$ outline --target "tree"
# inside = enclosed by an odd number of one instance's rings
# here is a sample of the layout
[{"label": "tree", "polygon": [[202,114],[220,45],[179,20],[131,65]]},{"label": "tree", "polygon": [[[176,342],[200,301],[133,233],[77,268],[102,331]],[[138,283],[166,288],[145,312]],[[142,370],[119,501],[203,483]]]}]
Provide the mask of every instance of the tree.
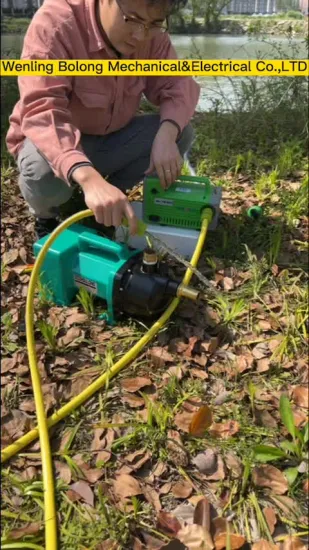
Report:
[{"label": "tree", "polygon": [[191,0],[192,12],[192,24],[195,24],[196,22],[196,17],[198,17],[202,12],[202,8],[203,0]]},{"label": "tree", "polygon": [[202,0],[201,2],[204,19],[204,25],[206,30],[214,30],[218,29],[219,25],[219,18],[224,8],[229,5],[231,0]]}]

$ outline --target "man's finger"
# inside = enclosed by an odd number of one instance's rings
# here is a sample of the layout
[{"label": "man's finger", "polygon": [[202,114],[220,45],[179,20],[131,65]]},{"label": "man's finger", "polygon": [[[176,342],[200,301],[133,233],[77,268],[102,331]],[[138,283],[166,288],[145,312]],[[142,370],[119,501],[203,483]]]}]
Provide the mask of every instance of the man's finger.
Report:
[{"label": "man's finger", "polygon": [[123,208],[117,206],[117,207],[114,208],[112,214],[112,225],[117,228],[118,227],[121,225],[123,216]]},{"label": "man's finger", "polygon": [[165,177],[165,173],[163,168],[162,165],[157,165],[156,167],[156,171],[158,176],[160,180],[161,185],[163,189],[166,189],[168,185]]},{"label": "man's finger", "polygon": [[97,222],[103,225],[104,225],[105,221],[104,215],[104,211],[102,207],[96,207],[94,210],[95,218]]},{"label": "man's finger", "polygon": [[125,202],[124,212],[129,224],[130,233],[131,235],[135,235],[137,233],[138,229],[138,220],[134,212],[134,211],[129,202]]},{"label": "man's finger", "polygon": [[164,168],[165,179],[168,187],[172,184],[175,179],[174,171],[172,163],[168,163]]},{"label": "man's finger", "polygon": [[145,175],[153,174],[155,172],[155,168],[152,160],[151,160],[148,168],[145,172]]},{"label": "man's finger", "polygon": [[112,208],[110,207],[104,207],[104,224],[107,228],[108,227],[112,226]]}]

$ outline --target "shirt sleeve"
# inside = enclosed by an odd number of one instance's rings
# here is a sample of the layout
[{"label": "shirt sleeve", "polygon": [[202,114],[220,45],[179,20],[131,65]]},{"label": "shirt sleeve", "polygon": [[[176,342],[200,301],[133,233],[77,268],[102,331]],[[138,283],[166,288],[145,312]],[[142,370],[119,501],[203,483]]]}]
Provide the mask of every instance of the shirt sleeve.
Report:
[{"label": "shirt sleeve", "polygon": [[[49,164],[56,176],[62,179],[70,186],[69,174],[73,165],[82,162],[90,162],[80,146],[81,132],[74,126],[69,108],[69,98],[72,88],[72,78],[59,76],[22,76],[17,79],[20,93],[21,127],[22,134],[31,140]],[[50,60],[67,58],[67,53],[59,40],[57,47],[55,40],[52,49],[40,51],[41,42],[39,33],[33,25],[28,38],[26,37],[21,59],[35,59]]]},{"label": "shirt sleeve", "polygon": [[[180,128],[181,132],[189,122],[195,111],[199,99],[200,91],[200,86],[190,77],[166,76],[156,76],[152,77],[147,77],[146,82],[145,96],[153,104],[160,107],[160,120],[174,120]],[[170,40],[168,33],[164,33],[155,38],[152,42],[150,50],[150,59],[178,59],[177,54]]]}]

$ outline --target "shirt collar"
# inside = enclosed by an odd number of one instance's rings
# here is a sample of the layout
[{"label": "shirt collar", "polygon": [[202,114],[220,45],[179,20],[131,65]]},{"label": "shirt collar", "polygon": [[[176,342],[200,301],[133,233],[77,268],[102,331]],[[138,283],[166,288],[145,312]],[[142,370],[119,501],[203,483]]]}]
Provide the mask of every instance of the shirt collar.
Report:
[{"label": "shirt collar", "polygon": [[85,0],[85,7],[86,25],[88,37],[88,42],[89,50],[91,53],[99,51],[105,49],[110,57],[116,57],[115,53],[106,43],[98,25],[96,18],[96,0]]}]

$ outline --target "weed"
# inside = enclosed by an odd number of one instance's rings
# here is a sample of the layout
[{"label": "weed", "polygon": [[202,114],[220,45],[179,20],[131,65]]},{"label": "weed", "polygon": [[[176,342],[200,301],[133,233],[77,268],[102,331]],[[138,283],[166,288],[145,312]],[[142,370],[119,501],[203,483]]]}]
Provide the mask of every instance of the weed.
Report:
[{"label": "weed", "polygon": [[8,354],[14,353],[18,348],[18,344],[14,341],[13,337],[14,337],[13,331],[14,329],[14,325],[11,313],[7,312],[1,316],[1,324],[3,328],[2,339],[2,347],[5,353]]},{"label": "weed", "polygon": [[38,303],[38,307],[44,309],[51,306],[51,305],[53,301],[53,293],[49,286],[49,285],[44,282],[43,281],[43,273],[41,273],[37,283]]},{"label": "weed", "polygon": [[237,325],[237,323],[244,314],[248,311],[248,306],[244,299],[240,298],[233,301],[227,297],[222,294],[220,295],[218,294],[215,298],[211,298],[209,301],[210,305],[214,306],[220,316],[221,323],[225,326],[233,325]]},{"label": "weed", "polygon": [[84,311],[89,317],[93,317],[94,313],[94,296],[88,292],[85,288],[81,287],[76,297],[82,306]]},{"label": "weed", "polygon": [[39,320],[37,324],[40,331],[49,348],[53,351],[56,351],[57,347],[57,335],[59,331],[59,329],[53,325],[44,320]]},{"label": "weed", "polygon": [[280,442],[279,447],[261,445],[254,447],[254,456],[256,461],[264,463],[272,461],[284,463],[282,465],[288,464],[288,467],[284,469],[284,473],[287,478],[290,485],[293,485],[301,471],[300,464],[303,460],[306,465],[304,471],[308,470],[308,454],[307,450],[309,438],[309,423],[306,424],[303,429],[299,430],[295,425],[293,413],[289,399],[285,395],[281,395],[280,402],[280,415],[283,423],[288,432],[292,437],[292,442],[289,438]]},{"label": "weed", "polygon": [[274,169],[270,174],[262,174],[256,182],[255,187],[257,198],[261,201],[272,195],[277,189],[278,185],[278,181],[279,171]]}]

